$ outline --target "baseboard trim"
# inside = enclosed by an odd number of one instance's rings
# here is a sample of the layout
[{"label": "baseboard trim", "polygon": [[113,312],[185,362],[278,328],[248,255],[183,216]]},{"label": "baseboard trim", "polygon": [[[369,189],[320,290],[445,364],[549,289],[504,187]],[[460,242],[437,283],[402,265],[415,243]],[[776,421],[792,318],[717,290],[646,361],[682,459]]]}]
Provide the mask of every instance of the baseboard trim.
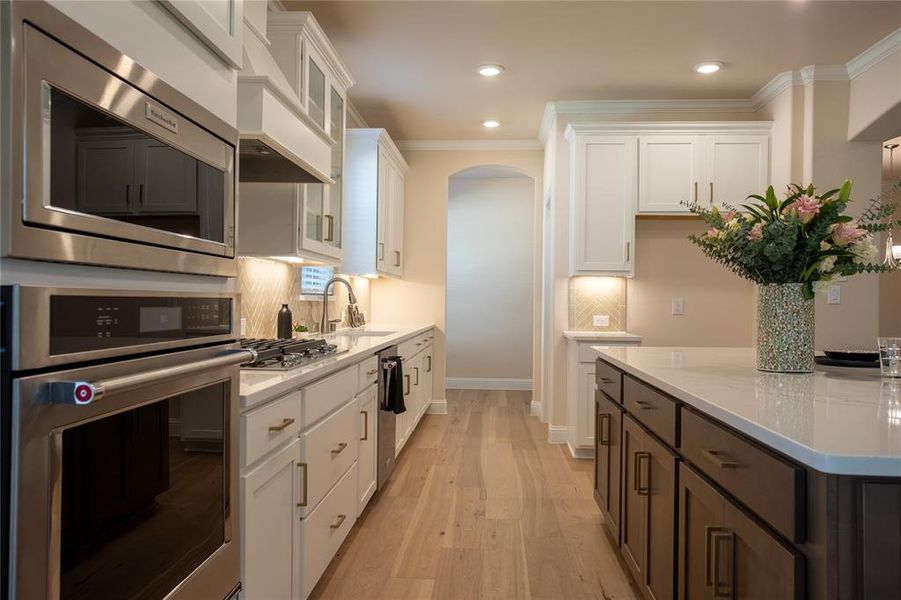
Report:
[{"label": "baseboard trim", "polygon": [[529,391],[532,391],[532,379],[492,378],[447,378],[446,389],[479,390]]},{"label": "baseboard trim", "polygon": [[568,441],[570,430],[568,426],[560,426],[548,425],[548,443],[553,444],[561,444],[568,443]]},{"label": "baseboard trim", "polygon": [[444,415],[448,414],[447,405],[446,399],[433,399],[430,404],[427,410],[427,414],[440,415]]},{"label": "baseboard trim", "polygon": [[568,440],[566,444],[569,451],[572,457],[576,459],[594,459],[594,452],[592,448],[578,447],[574,447]]},{"label": "baseboard trim", "polygon": [[542,418],[542,403],[533,400],[530,405],[530,416],[538,417],[540,421]]}]

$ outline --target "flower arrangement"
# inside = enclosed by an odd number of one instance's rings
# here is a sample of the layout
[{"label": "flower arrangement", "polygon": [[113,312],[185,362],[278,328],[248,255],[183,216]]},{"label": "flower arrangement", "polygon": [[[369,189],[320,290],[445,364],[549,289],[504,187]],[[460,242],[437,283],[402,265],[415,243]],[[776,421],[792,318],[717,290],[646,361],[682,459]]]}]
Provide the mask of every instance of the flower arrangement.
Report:
[{"label": "flower arrangement", "polygon": [[761,285],[791,283],[802,283],[804,297],[813,298],[815,292],[827,289],[836,278],[865,272],[872,273],[892,271],[893,265],[875,263],[878,254],[872,235],[901,225],[901,220],[892,220],[895,206],[874,200],[858,219],[844,214],[850,201],[852,183],[847,179],[841,187],[817,196],[814,186],[789,185],[785,198],[778,199],[771,185],[764,195],[748,195],[749,202],[738,207],[727,206],[724,212],[714,207],[707,209],[695,203],[688,204],[690,211],[702,217],[709,229],[703,234],[690,236],[690,240],[699,247],[705,255],[741,276]]}]

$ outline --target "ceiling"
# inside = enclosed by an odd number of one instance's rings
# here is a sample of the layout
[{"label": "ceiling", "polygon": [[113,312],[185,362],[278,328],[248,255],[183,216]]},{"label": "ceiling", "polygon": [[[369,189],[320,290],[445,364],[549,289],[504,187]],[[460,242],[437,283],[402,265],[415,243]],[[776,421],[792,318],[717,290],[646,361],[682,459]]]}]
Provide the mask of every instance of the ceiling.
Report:
[{"label": "ceiling", "polygon": [[[811,64],[844,63],[901,25],[901,1],[679,2],[457,1],[284,1],[289,10],[311,10],[358,81],[348,95],[370,126],[387,128],[395,139],[535,139],[544,105],[549,100],[748,98],[776,74]],[[706,59],[725,62],[723,71],[706,77],[695,73],[692,66]],[[477,65],[500,62],[507,70],[492,80],[477,75]],[[501,128],[486,131],[479,123],[488,118],[501,120]]]}]

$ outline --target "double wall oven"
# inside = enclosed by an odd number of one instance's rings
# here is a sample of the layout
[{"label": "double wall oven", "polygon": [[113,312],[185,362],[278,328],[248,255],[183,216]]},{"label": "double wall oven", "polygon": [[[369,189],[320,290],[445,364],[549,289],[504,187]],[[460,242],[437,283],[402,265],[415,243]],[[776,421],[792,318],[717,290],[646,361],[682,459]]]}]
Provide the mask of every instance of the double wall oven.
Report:
[{"label": "double wall oven", "polygon": [[4,96],[3,161],[2,254],[11,257],[221,276],[235,276],[235,198],[237,130],[191,100],[45,2],[3,2],[3,59]]},{"label": "double wall oven", "polygon": [[109,291],[6,286],[2,288],[3,379],[2,406],[3,507],[7,509],[3,531],[3,580],[10,599],[226,599],[238,590],[240,575],[240,542],[238,500],[238,412],[239,364],[253,360],[256,354],[237,345],[238,300],[234,295]]}]

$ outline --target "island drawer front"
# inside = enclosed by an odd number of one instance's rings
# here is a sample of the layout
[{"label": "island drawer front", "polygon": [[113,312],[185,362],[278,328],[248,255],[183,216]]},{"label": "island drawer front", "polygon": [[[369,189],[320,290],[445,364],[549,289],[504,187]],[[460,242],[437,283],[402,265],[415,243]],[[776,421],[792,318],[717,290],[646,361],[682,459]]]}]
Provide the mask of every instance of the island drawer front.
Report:
[{"label": "island drawer front", "polygon": [[295,438],[300,430],[301,424],[301,392],[296,391],[254,410],[249,411],[241,416],[242,430],[241,439],[242,443],[241,462],[242,466],[250,465],[258,459],[282,444]]},{"label": "island drawer front", "polygon": [[681,449],[683,456],[776,530],[795,543],[805,542],[805,471],[689,409],[683,409],[681,417]]},{"label": "island drawer front", "polygon": [[361,393],[366,390],[369,386],[378,381],[378,358],[376,355],[365,360],[359,364],[357,393]]},{"label": "island drawer front", "polygon": [[304,502],[306,506],[301,507],[301,516],[304,517],[311,512],[347,470],[356,461],[358,450],[358,438],[357,431],[359,415],[356,402],[352,401],[320,423],[301,434],[301,460],[307,469]]},{"label": "island drawer front", "polygon": [[357,466],[355,462],[322,501],[319,506],[301,521],[301,551],[302,559],[301,572],[303,592],[301,598],[308,597],[355,523],[357,514],[356,494]]},{"label": "island drawer front", "polygon": [[303,419],[304,427],[308,427],[355,396],[358,390],[358,367],[355,365],[317,382],[303,388]]},{"label": "island drawer front", "polygon": [[627,375],[624,379],[623,386],[623,404],[633,417],[640,422],[671,447],[678,448],[678,408],[675,402],[661,393]]},{"label": "island drawer front", "polygon": [[622,403],[623,373],[601,360],[597,360],[595,368],[597,386],[599,390],[605,393],[608,397],[617,402]]}]

